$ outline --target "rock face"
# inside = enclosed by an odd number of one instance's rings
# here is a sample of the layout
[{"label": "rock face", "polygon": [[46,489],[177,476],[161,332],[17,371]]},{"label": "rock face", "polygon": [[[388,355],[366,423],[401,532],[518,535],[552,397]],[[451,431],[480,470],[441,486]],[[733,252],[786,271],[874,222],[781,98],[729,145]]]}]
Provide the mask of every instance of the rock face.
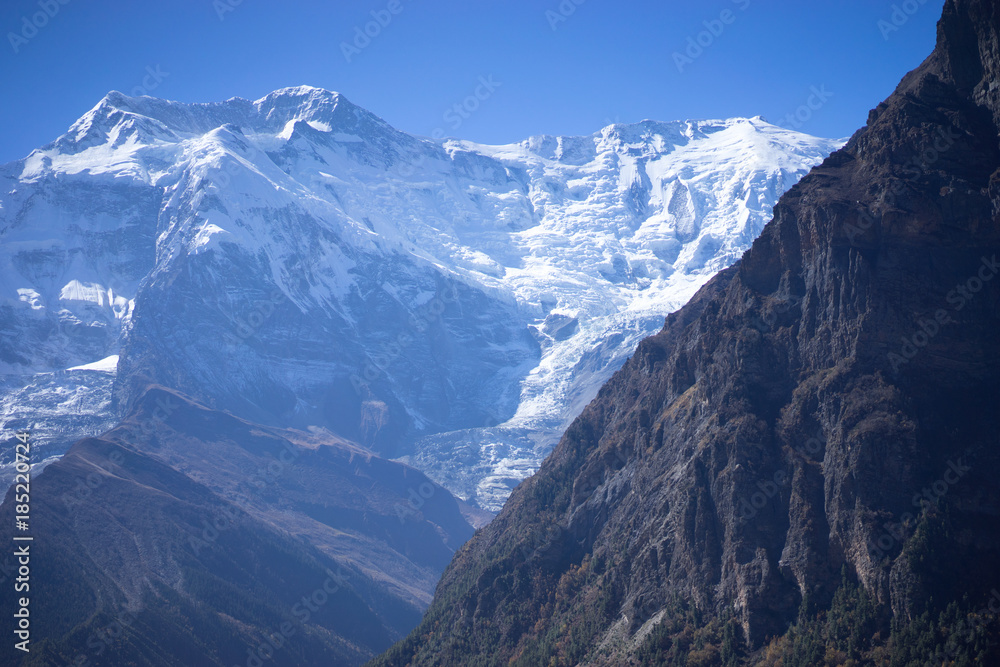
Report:
[{"label": "rock face", "polygon": [[[485,513],[465,506],[419,472],[319,430],[308,432],[264,427],[202,406],[172,391],[153,386],[137,400],[134,412],[111,432],[75,443],[67,454],[33,478],[31,486],[31,575],[32,661],[24,664],[10,641],[0,651],[2,664],[219,665],[247,664],[248,656],[272,652],[277,664],[361,664],[413,628],[430,601],[434,585],[457,548],[470,537]],[[9,552],[0,561],[0,579],[12,586],[18,563]],[[14,526],[15,486],[0,509],[5,525]]]},{"label": "rock face", "polygon": [[[26,428],[56,456],[82,435],[99,435],[125,414],[150,383],[171,387],[216,408],[271,425],[327,428],[390,457],[403,457],[469,501],[497,510],[515,483],[535,470],[567,424],[632,351],[719,269],[731,264],[760,232],[777,198],[840,143],[785,130],[758,118],[613,125],[586,137],[536,137],[504,147],[422,139],[400,132],[337,93],[301,86],[279,90],[261,99],[190,105],[111,92],[55,142],[0,168],[0,329],[10,333],[0,340],[0,424],[9,431]],[[97,363],[101,371],[68,370]]]},{"label": "rock face", "polygon": [[802,609],[826,608],[845,577],[857,581],[876,606],[903,625],[964,597],[981,606],[1000,583],[1000,412],[1000,263],[1000,3],[983,0],[947,0],[934,53],[870,114],[866,127],[780,199],[770,223],[737,265],[718,274],[617,372],[569,429],[539,472],[516,488],[499,517],[458,552],[421,627],[375,664],[629,664],[645,638],[678,604],[737,624],[750,651],[785,632]]}]

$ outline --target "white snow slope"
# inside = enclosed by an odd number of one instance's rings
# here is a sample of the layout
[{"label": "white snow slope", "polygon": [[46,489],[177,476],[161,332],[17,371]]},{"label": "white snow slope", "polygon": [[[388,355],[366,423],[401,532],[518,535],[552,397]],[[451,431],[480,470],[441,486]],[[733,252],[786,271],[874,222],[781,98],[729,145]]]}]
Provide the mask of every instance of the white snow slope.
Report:
[{"label": "white snow slope", "polygon": [[516,483],[535,470],[568,423],[633,349],[716,272],[737,260],[763,228],[778,197],[843,142],[820,139],[771,125],[760,118],[612,125],[584,138],[541,136],[502,146],[417,138],[398,131],[337,93],[301,86],[277,91],[260,100],[191,105],[111,93],[56,141],[0,169],[0,424],[7,433],[26,426],[54,448],[108,426],[150,381],[170,385],[213,404],[268,423],[327,426],[421,469],[461,497],[495,511]]}]

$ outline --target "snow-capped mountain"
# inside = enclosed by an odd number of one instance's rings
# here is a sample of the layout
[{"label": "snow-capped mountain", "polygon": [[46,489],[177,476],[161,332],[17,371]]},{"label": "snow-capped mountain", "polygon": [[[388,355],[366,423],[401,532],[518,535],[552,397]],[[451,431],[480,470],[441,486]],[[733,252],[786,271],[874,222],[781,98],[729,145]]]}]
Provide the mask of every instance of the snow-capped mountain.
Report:
[{"label": "snow-capped mountain", "polygon": [[280,90],[254,102],[237,98],[214,104],[184,104],[112,92],[56,141],[0,169],[0,372],[0,413],[5,431],[29,426],[53,454],[72,439],[106,429],[151,382],[173,387],[209,404],[262,423],[296,427],[321,426],[416,466],[464,499],[495,510],[517,482],[535,469],[567,423],[644,337],[661,329],[664,316],[682,305],[712,274],[736,260],[760,231],[779,196],[840,144],[769,125],[762,118],[611,125],[588,137],[535,137],[504,147],[419,138],[399,131],[337,93],[301,86]]}]

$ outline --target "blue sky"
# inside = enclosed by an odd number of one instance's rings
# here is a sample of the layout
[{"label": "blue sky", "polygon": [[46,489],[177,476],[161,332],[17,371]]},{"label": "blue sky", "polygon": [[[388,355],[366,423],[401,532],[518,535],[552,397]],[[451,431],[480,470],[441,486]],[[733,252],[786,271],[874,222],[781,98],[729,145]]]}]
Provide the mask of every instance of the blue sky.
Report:
[{"label": "blue sky", "polygon": [[764,115],[769,121],[827,137],[847,136],[864,123],[869,109],[889,95],[903,74],[918,65],[931,51],[943,0],[841,0],[834,4],[784,0],[725,0],[614,2],[607,0],[383,0],[347,2],[236,0],[171,0],[157,3],[120,0],[5,0],[0,9],[0,87],[4,98],[0,108],[0,163],[15,159],[56,138],[111,89],[189,102],[216,101],[235,96],[256,99],[279,87],[306,84],[338,91],[403,130],[423,136],[438,132],[486,143],[506,143],[535,134],[588,134],[611,122]]}]

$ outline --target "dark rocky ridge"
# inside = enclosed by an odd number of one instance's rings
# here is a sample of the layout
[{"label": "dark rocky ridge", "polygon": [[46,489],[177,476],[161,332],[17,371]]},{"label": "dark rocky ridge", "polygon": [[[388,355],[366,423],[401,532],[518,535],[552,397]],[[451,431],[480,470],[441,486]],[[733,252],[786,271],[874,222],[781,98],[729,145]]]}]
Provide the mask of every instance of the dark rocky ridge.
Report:
[{"label": "dark rocky ridge", "polygon": [[[23,655],[8,641],[0,651],[0,664],[215,665],[246,664],[249,653],[288,623],[289,634],[272,644],[275,664],[360,664],[391,645],[419,622],[435,582],[455,551],[489,515],[465,506],[415,469],[379,457],[326,431],[306,432],[262,426],[205,407],[176,392],[150,386],[127,419],[98,438],[83,439],[31,481],[31,533],[33,537],[30,591],[33,641],[31,655]],[[0,559],[0,582],[12,588],[18,562],[10,548]],[[13,531],[16,486],[10,489],[0,509],[0,516]],[[300,600],[315,593],[321,602],[311,611]]]},{"label": "dark rocky ridge", "polygon": [[[364,579],[351,569],[245,513],[186,476],[149,457],[106,440],[91,438],[80,441],[58,462],[48,467],[33,486],[30,590],[31,638],[30,653],[21,653],[8,641],[0,649],[0,663],[7,665],[209,665],[221,667],[241,663],[287,623],[287,640],[281,635],[271,643],[282,659],[300,663],[358,664],[391,642],[395,633],[362,599]],[[301,599],[326,586],[328,602],[304,619],[294,612]],[[17,560],[7,553],[1,562],[6,586],[12,587]],[[0,517],[14,525],[13,489],[0,509]],[[222,529],[206,533],[214,525]]]},{"label": "dark rocky ridge", "polygon": [[[870,114],[867,126],[782,198],[765,230],[739,264],[719,274],[682,310],[668,317],[662,333],[646,340],[574,423],[537,474],[517,487],[500,516],[459,552],[440,583],[434,604],[417,631],[374,664],[530,664],[534,660],[625,665],[648,630],[678,598],[713,616],[733,615],[751,649],[782,633],[794,622],[804,599],[827,606],[846,572],[901,624],[962,596],[980,605],[1000,583],[1000,452],[1000,335],[1000,143],[1000,4],[984,0],[947,0],[934,53]],[[949,541],[923,539],[938,526]]]}]

